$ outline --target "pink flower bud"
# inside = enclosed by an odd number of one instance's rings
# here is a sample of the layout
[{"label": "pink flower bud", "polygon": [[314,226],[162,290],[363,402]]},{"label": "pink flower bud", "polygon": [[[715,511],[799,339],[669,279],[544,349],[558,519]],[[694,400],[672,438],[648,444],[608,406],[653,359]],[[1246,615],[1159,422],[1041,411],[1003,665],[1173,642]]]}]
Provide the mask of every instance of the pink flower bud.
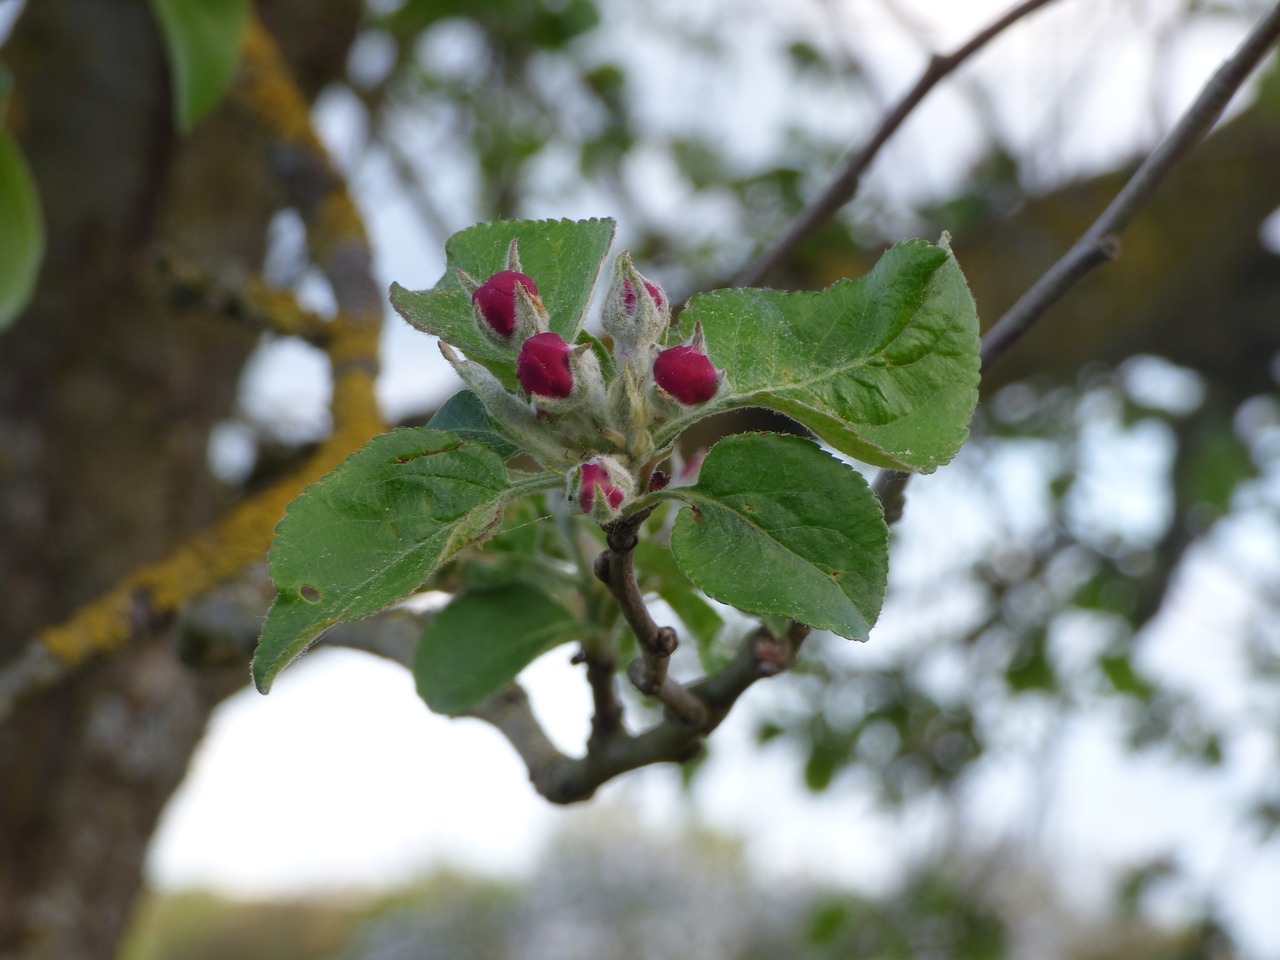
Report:
[{"label": "pink flower bud", "polygon": [[516,375],[521,386],[530,396],[558,399],[568,398],[573,391],[574,379],[570,364],[571,348],[557,333],[547,332],[530,337],[523,343],[517,360]]},{"label": "pink flower bud", "polygon": [[533,280],[525,274],[512,270],[505,270],[495,274],[477,288],[472,295],[472,301],[487,325],[502,338],[507,339],[512,336],[516,325],[516,285],[521,285],[534,297],[539,293]]},{"label": "pink flower bud", "polygon": [[[638,308],[636,290],[629,279],[623,279],[622,286],[624,307],[629,316],[634,316]],[[643,280],[644,286],[659,310],[663,309],[666,304],[665,296],[661,288],[647,280]]]},{"label": "pink flower bud", "polygon": [[661,351],[654,362],[653,369],[654,381],[660,389],[686,406],[708,402],[715,394],[719,384],[719,376],[706,355],[693,346],[677,346]]},{"label": "pink flower bud", "polygon": [[583,513],[589,514],[593,512],[597,488],[605,498],[611,511],[617,511],[625,497],[625,491],[614,483],[606,467],[599,463],[593,461],[582,464],[577,495],[577,499]]}]

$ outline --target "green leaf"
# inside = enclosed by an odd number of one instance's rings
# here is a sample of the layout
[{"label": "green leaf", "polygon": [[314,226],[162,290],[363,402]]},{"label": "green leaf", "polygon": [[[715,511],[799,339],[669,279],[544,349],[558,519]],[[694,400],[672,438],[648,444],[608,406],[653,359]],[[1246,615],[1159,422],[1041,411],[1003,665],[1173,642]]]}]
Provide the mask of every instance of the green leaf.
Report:
[{"label": "green leaf", "polygon": [[218,103],[232,79],[239,59],[242,39],[251,9],[249,0],[151,0],[153,11],[161,26],[173,78],[175,120],[180,129],[186,130],[203,117]]},{"label": "green leaf", "polygon": [[1098,664],[1104,676],[1118,693],[1130,696],[1145,703],[1150,702],[1156,695],[1156,688],[1136,671],[1128,654],[1122,653],[1103,654],[1098,657]]},{"label": "green leaf", "polygon": [[482,402],[472,391],[464,389],[456,393],[446,400],[431,418],[427,425],[431,429],[452,432],[465,441],[479,443],[492,450],[506,461],[520,452],[520,448],[502,436],[495,430]]},{"label": "green leaf", "polygon": [[571,613],[541,590],[523,583],[514,583],[498,589],[468,592],[458,596],[425,627],[415,658],[414,671],[418,692],[432,710],[451,716],[463,712],[515,679],[522,669],[548,649],[581,636],[581,626]]},{"label": "green leaf", "polygon": [[252,667],[255,686],[265,694],[278,673],[332,625],[376,613],[420,587],[444,560],[469,543],[484,537],[499,521],[505,499],[513,492],[502,458],[483,445],[463,442],[452,434],[421,428],[406,428],[375,438],[296,499],[278,525],[269,558],[270,572],[278,592],[263,629]]},{"label": "green leaf", "polygon": [[865,640],[883,602],[887,576],[887,529],[879,505],[862,476],[806,439],[774,434],[747,434],[724,439],[708,453],[696,485],[664,492],[659,497],[684,499],[693,509],[678,516],[670,541],[681,570],[708,596],[749,613],[782,616],[853,639]]},{"label": "green leaf", "polygon": [[1191,429],[1183,431],[1181,455],[1176,460],[1175,490],[1192,503],[1210,506],[1214,512],[1206,520],[1229,511],[1234,493],[1246,481],[1258,476],[1258,469],[1252,458],[1248,446],[1235,434],[1230,414],[1206,411],[1193,420]]},{"label": "green leaf", "polygon": [[1046,649],[1047,635],[1045,628],[1032,629],[1024,639],[1020,650],[1005,671],[1005,680],[1011,691],[1018,693],[1035,690],[1052,692],[1058,690],[1058,681],[1055,669]]},{"label": "green leaf", "polygon": [[447,265],[444,275],[431,291],[412,292],[393,282],[390,302],[405,320],[418,329],[437,336],[490,369],[510,385],[514,384],[514,359],[519,343],[505,350],[495,345],[476,328],[470,298],[455,275],[456,267],[480,283],[505,268],[508,245],[516,238],[522,270],[536,282],[541,300],[550,314],[550,328],[571,344],[577,340],[604,259],[612,242],[614,222],[606,218],[581,221],[498,221],[479,224],[454,235],[446,244]]},{"label": "green leaf", "polygon": [[511,505],[506,511],[500,530],[483,544],[482,549],[469,551],[457,558],[450,573],[452,582],[459,582],[464,590],[497,589],[512,583],[520,582],[554,593],[564,588],[576,593],[581,583],[579,575],[565,560],[559,538],[553,535],[547,520],[552,518],[544,497],[529,497]]},{"label": "green leaf", "polygon": [[44,225],[37,190],[29,169],[15,142],[4,130],[0,128],[0,225],[0,311],[0,330],[7,328],[25,309],[33,294],[45,248]]},{"label": "green leaf", "polygon": [[682,329],[702,323],[712,363],[726,370],[726,381],[717,398],[671,425],[677,431],[699,417],[730,408],[763,405],[796,419],[837,450],[873,465],[929,472],[955,455],[967,436],[969,421],[976,404],[979,369],[978,319],[968,287],[948,248],[909,240],[890,249],[865,278],[843,281],[818,294],[746,289],[722,290],[694,297],[681,316]]},{"label": "green leaf", "polygon": [[578,342],[590,343],[593,352],[599,362],[603,376],[606,382],[611,381],[616,374],[614,359],[609,347],[601,340],[583,329],[578,336]]}]

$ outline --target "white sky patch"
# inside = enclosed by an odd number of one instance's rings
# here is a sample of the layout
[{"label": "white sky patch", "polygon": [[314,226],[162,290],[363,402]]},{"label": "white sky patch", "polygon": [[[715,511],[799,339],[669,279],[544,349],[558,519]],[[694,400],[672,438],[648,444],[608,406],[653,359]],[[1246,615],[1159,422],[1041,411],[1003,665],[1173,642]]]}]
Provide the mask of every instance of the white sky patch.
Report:
[{"label": "white sky patch", "polygon": [[332,392],[327,358],[323,352],[295,338],[268,336],[262,341],[246,365],[242,375],[240,403],[248,419],[257,426],[288,443],[303,443],[320,439],[328,433],[330,426],[329,404]]},{"label": "white sky patch", "polygon": [[427,864],[457,863],[482,872],[517,872],[530,866],[538,838],[551,822],[553,809],[533,794],[518,758],[495,732],[476,721],[453,721],[431,714],[418,697],[408,671],[367,654],[321,649],[283,673],[267,698],[245,689],[216,711],[211,731],[197,751],[188,777],[167,809],[152,847],[149,871],[154,881],[166,887],[207,884],[259,896],[350,885],[377,887],[407,881]]},{"label": "white sky patch", "polygon": [[1152,409],[1163,410],[1181,417],[1196,411],[1204,399],[1205,389],[1201,376],[1194,371],[1180,367],[1156,356],[1143,355],[1130,358],[1121,365],[1119,373],[1127,393],[1136,402]]},{"label": "white sky patch", "polygon": [[257,446],[255,434],[246,424],[233,421],[225,421],[215,424],[209,435],[207,457],[211,471],[217,479],[226,484],[241,484],[248,478],[255,464],[257,456]]},{"label": "white sky patch", "polygon": [[1263,222],[1259,230],[1259,237],[1265,247],[1271,252],[1280,255],[1280,208],[1270,214]]}]

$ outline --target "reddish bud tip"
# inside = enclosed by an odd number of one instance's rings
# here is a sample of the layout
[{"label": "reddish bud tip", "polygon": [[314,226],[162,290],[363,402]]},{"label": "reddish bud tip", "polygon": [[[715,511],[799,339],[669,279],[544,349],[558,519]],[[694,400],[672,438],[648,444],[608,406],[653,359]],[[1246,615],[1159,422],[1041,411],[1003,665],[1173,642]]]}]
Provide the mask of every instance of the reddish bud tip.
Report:
[{"label": "reddish bud tip", "polygon": [[557,399],[565,399],[572,393],[574,382],[570,364],[570,347],[558,334],[549,332],[532,336],[523,343],[517,360],[516,375],[521,386],[529,395]]},{"label": "reddish bud tip", "polygon": [[669,486],[671,479],[669,475],[662,471],[655,470],[651,476],[648,486],[648,491],[651,492],[662,490]]},{"label": "reddish bud tip", "polygon": [[707,356],[692,346],[677,346],[661,351],[655,361],[653,368],[654,380],[661,389],[684,405],[704,404],[714,396],[718,387],[719,377]]},{"label": "reddish bud tip", "polygon": [[[624,279],[622,284],[624,308],[628,314],[634,316],[637,310],[637,295],[633,285],[630,280]],[[666,302],[664,293],[659,286],[645,279],[644,284],[645,288],[660,310],[664,307]]]},{"label": "reddish bud tip", "polygon": [[595,497],[597,488],[605,497],[611,509],[617,510],[625,497],[625,492],[613,483],[606,468],[598,462],[587,462],[582,465],[578,499],[579,505],[584,513],[591,513],[595,504]]},{"label": "reddish bud tip", "polygon": [[524,274],[513,270],[506,270],[495,274],[477,288],[472,295],[472,301],[489,327],[502,338],[510,338],[516,326],[516,285],[522,285],[533,297],[539,294],[534,280]]}]

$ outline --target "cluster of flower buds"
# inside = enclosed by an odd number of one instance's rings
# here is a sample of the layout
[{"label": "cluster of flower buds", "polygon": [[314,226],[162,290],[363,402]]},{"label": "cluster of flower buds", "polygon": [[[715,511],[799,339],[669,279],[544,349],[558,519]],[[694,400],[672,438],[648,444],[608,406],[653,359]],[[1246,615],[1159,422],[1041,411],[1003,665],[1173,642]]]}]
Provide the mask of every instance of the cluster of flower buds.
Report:
[{"label": "cluster of flower buds", "polygon": [[710,361],[700,325],[686,344],[661,347],[672,324],[670,304],[661,288],[638,273],[626,252],[619,256],[603,308],[602,325],[611,342],[613,374],[606,384],[596,341],[571,345],[550,328],[550,317],[541,300],[536,280],[523,272],[514,240],[508,250],[506,267],[480,283],[458,270],[457,277],[470,296],[475,323],[487,340],[513,359],[521,396],[512,394],[486,366],[461,358],[443,342],[440,349],[487,408],[497,427],[553,470],[567,472],[569,500],[601,524],[618,518],[636,492],[637,476],[650,476],[666,452],[654,449],[651,429],[715,398],[723,378]]}]

